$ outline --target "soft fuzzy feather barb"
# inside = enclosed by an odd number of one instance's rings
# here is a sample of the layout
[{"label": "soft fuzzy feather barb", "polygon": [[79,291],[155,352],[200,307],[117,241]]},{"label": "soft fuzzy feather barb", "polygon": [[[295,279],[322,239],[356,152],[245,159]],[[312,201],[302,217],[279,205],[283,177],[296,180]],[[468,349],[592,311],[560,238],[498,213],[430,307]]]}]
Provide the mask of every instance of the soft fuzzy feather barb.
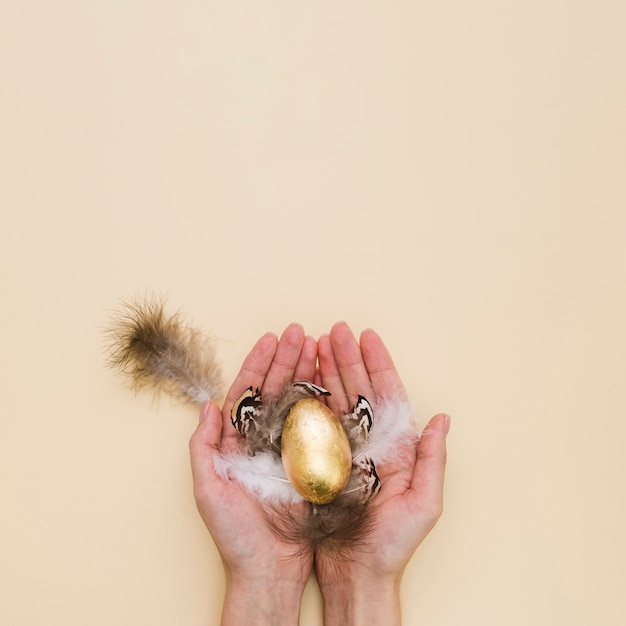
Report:
[{"label": "soft fuzzy feather barb", "polygon": [[[277,399],[269,399],[260,406],[253,425],[242,442],[242,451],[225,453],[214,458],[216,472],[226,480],[233,479],[265,505],[268,524],[279,538],[299,545],[306,544],[313,548],[320,548],[338,558],[351,549],[364,547],[374,522],[372,510],[369,505],[370,492],[366,489],[368,477],[363,474],[362,465],[369,460],[382,465],[401,454],[406,447],[417,442],[418,434],[414,421],[412,407],[405,397],[384,398],[375,406],[373,423],[369,436],[364,440],[361,431],[349,424],[352,415],[343,417],[343,423],[351,445],[353,460],[351,476],[347,486],[337,498],[328,504],[312,505],[303,501],[289,482],[281,462],[279,441],[275,433],[280,433],[285,417],[293,403],[310,393],[289,383]],[[298,502],[310,508],[308,514],[303,514],[301,507],[294,512],[291,507]]]},{"label": "soft fuzzy feather barb", "polygon": [[181,313],[168,316],[165,312],[163,300],[138,299],[124,302],[106,332],[109,342],[108,364],[125,375],[131,388],[137,391],[146,388],[164,392],[180,400],[199,404],[220,395],[221,379],[221,370],[215,355],[215,350],[210,339],[200,331],[187,325]]}]

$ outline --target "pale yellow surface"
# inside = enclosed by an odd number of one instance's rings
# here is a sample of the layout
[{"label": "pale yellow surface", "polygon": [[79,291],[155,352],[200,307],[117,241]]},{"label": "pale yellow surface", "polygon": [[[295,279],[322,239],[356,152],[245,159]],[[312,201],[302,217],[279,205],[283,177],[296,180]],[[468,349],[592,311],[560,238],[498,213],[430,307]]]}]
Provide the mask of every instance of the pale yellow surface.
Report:
[{"label": "pale yellow surface", "polygon": [[[202,626],[218,623],[224,581],[217,551],[194,510],[186,444],[196,422],[196,410],[132,395],[102,363],[102,328],[119,299],[154,289],[218,338],[227,378],[233,376],[251,343],[262,333],[299,320],[315,337],[343,318],[357,331],[371,325],[384,336],[424,418],[439,410],[452,413],[445,516],[411,561],[402,590],[405,624],[441,626],[620,626],[626,622],[625,462],[626,418],[626,5],[623,1],[325,2],[6,1],[0,22],[0,258],[2,271],[0,434],[0,623],[4,626]],[[303,604],[301,625],[321,625],[319,594],[311,582]]]}]

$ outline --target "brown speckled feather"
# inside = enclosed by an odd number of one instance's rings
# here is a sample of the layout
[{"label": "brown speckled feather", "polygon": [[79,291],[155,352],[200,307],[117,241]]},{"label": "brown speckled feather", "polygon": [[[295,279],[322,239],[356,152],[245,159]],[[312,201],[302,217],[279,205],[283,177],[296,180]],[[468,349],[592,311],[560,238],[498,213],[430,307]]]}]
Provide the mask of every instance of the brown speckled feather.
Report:
[{"label": "brown speckled feather", "polygon": [[131,388],[137,391],[148,388],[156,392],[162,391],[177,399],[189,402],[201,403],[219,396],[221,383],[221,372],[212,343],[208,337],[198,330],[187,325],[180,313],[168,316],[164,310],[164,301],[154,299],[137,299],[123,303],[122,308],[115,315],[106,333],[108,340],[108,365],[123,373]]}]

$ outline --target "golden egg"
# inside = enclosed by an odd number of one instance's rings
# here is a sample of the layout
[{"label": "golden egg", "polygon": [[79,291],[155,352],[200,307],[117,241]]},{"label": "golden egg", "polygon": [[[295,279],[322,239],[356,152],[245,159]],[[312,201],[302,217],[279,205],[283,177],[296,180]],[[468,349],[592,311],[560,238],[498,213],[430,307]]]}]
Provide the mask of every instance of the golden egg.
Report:
[{"label": "golden egg", "polygon": [[282,460],[285,471],[295,490],[305,499],[316,504],[328,504],[342,491],[349,479],[352,465],[351,450],[348,438],[338,419],[326,405],[314,398],[307,398],[297,401],[291,408],[285,422],[282,434],[281,447]]}]

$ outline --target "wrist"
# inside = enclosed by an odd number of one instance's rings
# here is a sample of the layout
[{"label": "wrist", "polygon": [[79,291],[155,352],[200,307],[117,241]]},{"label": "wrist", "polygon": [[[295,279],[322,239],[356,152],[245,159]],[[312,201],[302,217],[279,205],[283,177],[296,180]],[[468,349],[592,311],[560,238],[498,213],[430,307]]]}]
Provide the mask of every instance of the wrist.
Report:
[{"label": "wrist", "polygon": [[400,576],[386,579],[373,580],[366,578],[335,581],[331,583],[318,583],[323,600],[324,610],[324,626],[399,626],[401,622],[400,591]]},{"label": "wrist", "polygon": [[255,575],[232,575],[227,573],[226,580],[226,588],[222,616],[222,626],[239,626],[243,624],[253,624],[260,626],[297,626],[299,622],[300,607],[305,585],[300,581],[287,580],[278,578],[268,579],[262,571]]}]

